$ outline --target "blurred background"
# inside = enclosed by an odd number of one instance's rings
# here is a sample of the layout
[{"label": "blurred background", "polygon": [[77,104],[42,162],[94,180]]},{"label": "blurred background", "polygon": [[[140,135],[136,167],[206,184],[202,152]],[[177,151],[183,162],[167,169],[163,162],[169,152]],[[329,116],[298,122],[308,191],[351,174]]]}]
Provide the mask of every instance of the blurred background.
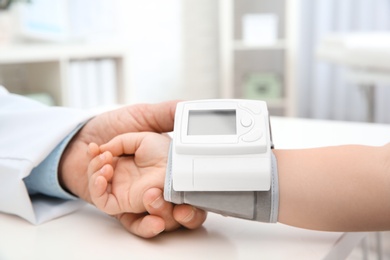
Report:
[{"label": "blurred background", "polygon": [[156,102],[173,99],[228,98],[262,99],[267,101],[272,115],[353,121],[365,121],[381,123],[390,123],[390,26],[390,0],[164,0],[26,0],[12,1],[0,0],[0,83],[11,92],[22,94],[49,104],[85,108],[144,102]]}]

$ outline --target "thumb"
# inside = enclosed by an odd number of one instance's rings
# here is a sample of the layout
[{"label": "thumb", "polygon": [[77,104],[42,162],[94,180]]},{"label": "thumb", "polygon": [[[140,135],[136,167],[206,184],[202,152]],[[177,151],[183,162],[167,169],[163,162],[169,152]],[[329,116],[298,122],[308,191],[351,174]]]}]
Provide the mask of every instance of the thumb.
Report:
[{"label": "thumb", "polygon": [[140,146],[141,143],[148,133],[146,132],[139,132],[135,133],[128,133],[116,136],[108,142],[107,143],[100,146],[100,151],[102,152],[109,151],[111,152],[113,156],[119,156],[125,154],[134,154]]}]

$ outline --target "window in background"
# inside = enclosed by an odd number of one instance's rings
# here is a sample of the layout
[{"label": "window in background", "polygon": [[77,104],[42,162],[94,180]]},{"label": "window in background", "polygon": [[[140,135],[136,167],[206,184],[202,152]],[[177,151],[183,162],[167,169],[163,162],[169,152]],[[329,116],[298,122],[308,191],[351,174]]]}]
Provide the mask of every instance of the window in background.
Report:
[{"label": "window in background", "polygon": [[[307,0],[301,0],[301,13],[306,15],[300,16],[299,31],[299,67],[297,100],[299,116],[315,118],[357,121],[364,121],[366,117],[366,103],[360,89],[354,84],[348,81],[346,77],[345,68],[321,61],[316,56],[316,48],[323,37],[332,33],[341,33],[386,31],[390,33],[390,2],[386,0],[319,0],[315,1]],[[390,102],[390,85],[378,85],[375,97],[375,103],[376,115],[375,122],[390,123]]]}]

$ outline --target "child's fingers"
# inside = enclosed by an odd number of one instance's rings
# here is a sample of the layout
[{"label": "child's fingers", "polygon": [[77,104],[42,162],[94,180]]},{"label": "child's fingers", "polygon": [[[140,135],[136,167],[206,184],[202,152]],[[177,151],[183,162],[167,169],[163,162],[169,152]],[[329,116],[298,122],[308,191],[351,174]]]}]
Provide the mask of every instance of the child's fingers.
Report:
[{"label": "child's fingers", "polygon": [[[97,153],[94,158],[92,158],[88,166],[88,175],[89,177],[93,174],[99,170],[106,164],[112,164],[113,158],[112,154],[109,152],[107,151],[101,154]],[[89,148],[94,149],[94,144],[90,144]],[[97,151],[100,151],[98,147],[95,147],[99,150]],[[89,151],[92,152],[94,151]]]},{"label": "child's fingers", "polygon": [[134,154],[137,150],[141,143],[144,138],[148,135],[156,134],[157,133],[142,132],[138,132],[136,133],[128,133],[116,136],[107,143],[100,146],[100,152],[109,151],[114,155],[112,156],[119,156],[123,154]]},{"label": "child's fingers", "polygon": [[119,206],[115,198],[111,193],[110,184],[109,184],[113,177],[114,171],[112,164],[113,162],[113,156],[109,151],[99,154],[100,150],[97,145],[93,143],[89,145],[89,153],[96,156],[90,160],[88,167],[88,186],[91,199],[92,202],[96,207],[109,214],[117,214]]},{"label": "child's fingers", "polygon": [[120,213],[121,212],[118,201],[115,196],[111,193],[109,181],[112,177],[114,172],[112,165],[106,164],[89,178],[89,190],[92,202],[99,209],[111,215]]},{"label": "child's fingers", "polygon": [[105,165],[100,169],[89,177],[89,187],[90,195],[94,203],[99,202],[98,200],[102,200],[109,192],[108,188],[109,182],[113,175],[113,170],[112,166],[107,164],[108,165]]},{"label": "child's fingers", "polygon": [[90,143],[88,146],[88,154],[92,156],[93,157],[97,156],[100,152],[99,146],[95,143]]},{"label": "child's fingers", "polygon": [[168,231],[174,230],[180,227],[180,225],[173,217],[173,204],[164,200],[163,195],[161,189],[157,188],[151,188],[144,193],[143,200],[145,207],[149,214],[161,217],[165,223],[165,230]]}]

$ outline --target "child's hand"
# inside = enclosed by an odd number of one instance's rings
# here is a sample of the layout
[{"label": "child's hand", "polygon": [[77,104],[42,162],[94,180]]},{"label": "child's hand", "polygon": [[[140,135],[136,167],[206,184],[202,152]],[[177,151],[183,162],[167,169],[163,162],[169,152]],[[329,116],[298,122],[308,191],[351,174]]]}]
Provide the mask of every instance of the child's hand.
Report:
[{"label": "child's hand", "polygon": [[91,200],[98,208],[109,214],[116,214],[125,212],[140,213],[146,210],[143,204],[143,196],[145,191],[151,188],[156,188],[163,189],[165,172],[170,140],[167,136],[159,134],[146,132],[139,133],[130,133],[117,136],[107,143],[98,148],[96,144],[91,144],[89,148],[91,155],[96,156],[91,162],[88,169],[89,177],[89,185]]},{"label": "child's hand", "polygon": [[[141,133],[131,133],[120,135],[100,147],[95,144],[90,144],[89,151],[93,158],[88,167],[89,181],[89,190],[92,202],[100,209],[109,214],[115,215],[130,232],[145,237],[152,237],[165,230],[173,230],[180,226],[179,222],[188,228],[196,228],[204,221],[206,214],[202,211],[187,205],[180,205],[176,206],[164,200],[162,194],[164,183],[166,165],[169,148],[170,138],[164,135],[153,133],[145,132]],[[188,214],[192,219],[186,219]]]}]

